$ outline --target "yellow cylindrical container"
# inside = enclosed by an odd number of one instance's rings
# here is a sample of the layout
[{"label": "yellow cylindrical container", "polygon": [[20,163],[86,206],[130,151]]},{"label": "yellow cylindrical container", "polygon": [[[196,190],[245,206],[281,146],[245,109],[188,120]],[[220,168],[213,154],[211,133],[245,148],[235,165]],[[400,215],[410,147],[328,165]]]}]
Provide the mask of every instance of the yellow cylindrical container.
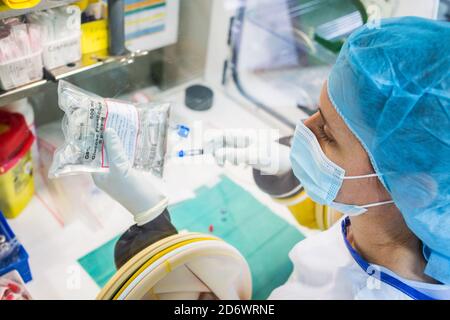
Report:
[{"label": "yellow cylindrical container", "polygon": [[313,229],[326,230],[343,215],[328,206],[324,206],[314,202],[311,198],[308,197],[304,190],[303,190],[294,196],[287,198],[273,198],[278,202],[287,206],[294,217],[300,225]]},{"label": "yellow cylindrical container", "polygon": [[7,218],[13,218],[17,217],[30,201],[34,193],[34,188],[33,169],[31,155],[31,148],[34,138],[26,123],[24,118],[21,114],[5,112],[0,110],[0,209]]},{"label": "yellow cylindrical container", "polygon": [[291,197],[285,198],[274,198],[275,201],[284,205],[287,206],[290,211],[299,224],[306,227],[313,229],[319,229],[319,225],[317,224],[315,210],[316,205],[306,194],[304,190]]}]

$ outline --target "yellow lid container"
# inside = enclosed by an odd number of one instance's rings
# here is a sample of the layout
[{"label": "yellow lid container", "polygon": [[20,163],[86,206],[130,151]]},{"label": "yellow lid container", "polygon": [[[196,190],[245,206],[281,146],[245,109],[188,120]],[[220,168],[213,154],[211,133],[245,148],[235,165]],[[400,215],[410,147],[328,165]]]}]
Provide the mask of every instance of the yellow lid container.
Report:
[{"label": "yellow lid container", "polygon": [[31,154],[31,148],[34,138],[26,123],[24,118],[21,114],[8,112],[0,110],[0,144],[2,147],[0,150],[0,209],[7,218],[16,218],[29,202],[34,194],[34,187],[33,170]]},{"label": "yellow lid container", "polygon": [[34,184],[32,163],[30,150],[10,169],[1,175],[0,176],[0,210],[2,211],[6,218],[14,218],[18,216],[30,201],[34,193]]},{"label": "yellow lid container", "polygon": [[5,5],[11,9],[24,9],[31,8],[39,4],[41,0],[2,0]]},{"label": "yellow lid container", "polygon": [[313,229],[326,230],[332,226],[342,215],[338,212],[330,207],[318,204],[308,197],[304,190],[292,197],[283,199],[274,199],[278,202],[286,205],[294,217],[300,225]]}]

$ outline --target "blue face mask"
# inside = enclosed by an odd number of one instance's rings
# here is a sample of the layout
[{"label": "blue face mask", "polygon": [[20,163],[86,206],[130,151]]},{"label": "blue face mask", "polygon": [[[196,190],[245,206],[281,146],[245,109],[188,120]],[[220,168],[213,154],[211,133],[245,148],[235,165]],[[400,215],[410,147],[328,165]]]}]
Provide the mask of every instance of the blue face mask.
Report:
[{"label": "blue face mask", "polygon": [[320,204],[329,206],[344,214],[351,215],[358,215],[367,211],[367,208],[392,203],[393,201],[388,201],[373,203],[365,205],[355,205],[339,203],[334,201],[342,184],[344,179],[359,179],[379,176],[376,174],[372,174],[357,176],[345,176],[345,170],[334,163],[324,154],[314,133],[301,122],[297,126],[294,135],[290,156],[293,171],[295,175],[299,180],[307,193],[314,201]]}]

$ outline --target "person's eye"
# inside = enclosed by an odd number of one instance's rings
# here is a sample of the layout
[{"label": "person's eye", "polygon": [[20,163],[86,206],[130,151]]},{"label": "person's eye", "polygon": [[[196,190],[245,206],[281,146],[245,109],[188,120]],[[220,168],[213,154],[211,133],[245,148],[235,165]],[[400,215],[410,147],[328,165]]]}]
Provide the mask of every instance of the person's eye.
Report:
[{"label": "person's eye", "polygon": [[325,126],[325,124],[322,124],[318,126],[318,138],[328,143],[333,143],[334,141],[334,140],[330,135],[326,133]]}]

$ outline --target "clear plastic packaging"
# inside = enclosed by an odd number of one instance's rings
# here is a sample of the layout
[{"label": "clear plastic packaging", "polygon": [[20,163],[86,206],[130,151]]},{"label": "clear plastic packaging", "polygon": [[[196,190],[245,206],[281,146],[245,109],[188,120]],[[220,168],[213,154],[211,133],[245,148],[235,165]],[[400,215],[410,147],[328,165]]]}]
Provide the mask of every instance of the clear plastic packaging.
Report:
[{"label": "clear plastic packaging", "polygon": [[35,28],[40,30],[41,34],[43,51],[42,56],[44,66],[48,69],[53,69],[67,64],[76,62],[81,59],[81,12],[79,7],[70,4],[69,6],[34,12],[27,15],[27,19]]},{"label": "clear plastic packaging", "polygon": [[53,69],[67,64],[79,61],[81,58],[81,33],[82,32],[78,31],[74,34],[64,38],[51,41],[49,41],[43,44],[43,62],[45,67],[49,69]]},{"label": "clear plastic packaging", "polygon": [[0,87],[4,90],[8,90],[14,88],[39,80],[43,79],[43,67],[41,55],[42,51],[40,51],[29,55],[20,57],[9,61],[4,63],[0,63]]},{"label": "clear plastic packaging", "polygon": [[50,178],[86,172],[107,172],[109,168],[108,161],[103,142],[103,131],[109,127],[115,130],[122,142],[126,155],[136,169],[152,172],[155,176],[162,177],[166,150],[166,144],[168,131],[170,103],[147,103],[138,105],[122,101],[103,98],[79,88],[64,81],[60,81],[58,88],[58,100],[59,106],[65,113],[62,124],[65,142],[55,153],[49,173]]},{"label": "clear plastic packaging", "polygon": [[[0,270],[5,267],[18,258],[20,243],[12,232],[10,228],[6,223],[3,217],[0,217]],[[0,215],[2,215],[1,211]]]},{"label": "clear plastic packaging", "polygon": [[2,90],[7,90],[39,80],[43,78],[42,50],[40,32],[39,28],[25,23],[20,18],[12,18],[8,20],[0,21],[0,86]]},{"label": "clear plastic packaging", "polygon": [[9,258],[10,258],[14,259],[14,256],[17,255],[19,250],[20,244],[16,238],[14,238],[7,240],[5,236],[4,235],[0,233],[0,267],[3,267],[8,262]]},{"label": "clear plastic packaging", "polygon": [[48,173],[52,163],[55,150],[64,144],[64,136],[62,130],[60,121],[56,121],[38,127],[39,164],[36,167],[34,178],[35,178],[35,190],[36,196],[44,205],[53,216],[58,223],[63,227],[67,226],[75,222],[80,222],[94,232],[103,228],[109,216],[104,213],[118,215],[128,215],[127,211],[105,193],[99,191],[89,175],[74,175],[61,177],[57,179],[48,179]]},{"label": "clear plastic packaging", "polygon": [[5,274],[0,277],[0,300],[32,300],[30,293],[27,290],[24,282],[17,270],[13,270]]}]

